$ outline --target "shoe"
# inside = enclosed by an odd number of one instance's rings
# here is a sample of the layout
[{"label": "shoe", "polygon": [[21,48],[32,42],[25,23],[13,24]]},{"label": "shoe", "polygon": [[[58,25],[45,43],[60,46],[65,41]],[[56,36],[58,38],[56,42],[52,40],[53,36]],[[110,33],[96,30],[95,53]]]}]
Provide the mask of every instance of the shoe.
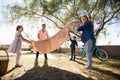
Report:
[{"label": "shoe", "polygon": [[22,67],[24,65],[15,65],[16,69],[18,67]]},{"label": "shoe", "polygon": [[75,59],[72,60],[75,61]]},{"label": "shoe", "polygon": [[92,66],[87,65],[83,68],[87,69],[92,70]]},{"label": "shoe", "polygon": [[45,60],[48,60],[48,58],[45,58]]}]

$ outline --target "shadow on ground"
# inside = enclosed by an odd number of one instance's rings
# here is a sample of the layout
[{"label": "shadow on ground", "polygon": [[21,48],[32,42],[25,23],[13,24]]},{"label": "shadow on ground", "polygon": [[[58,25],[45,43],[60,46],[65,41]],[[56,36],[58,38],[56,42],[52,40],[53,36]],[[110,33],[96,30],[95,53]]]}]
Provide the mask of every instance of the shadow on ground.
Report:
[{"label": "shadow on ground", "polygon": [[47,63],[47,60],[44,60],[44,64],[41,68],[38,64],[38,60],[36,58],[35,60],[35,64],[33,68],[29,70],[24,74],[20,77],[19,77],[14,80],[92,80],[92,78],[88,78],[83,76],[79,74],[77,74],[64,70],[62,70],[58,68],[49,66]]},{"label": "shadow on ground", "polygon": [[117,79],[119,80],[120,79],[120,75],[108,70],[104,70],[97,68],[93,68],[93,70],[97,70],[96,71],[104,74],[109,76],[113,76]]}]

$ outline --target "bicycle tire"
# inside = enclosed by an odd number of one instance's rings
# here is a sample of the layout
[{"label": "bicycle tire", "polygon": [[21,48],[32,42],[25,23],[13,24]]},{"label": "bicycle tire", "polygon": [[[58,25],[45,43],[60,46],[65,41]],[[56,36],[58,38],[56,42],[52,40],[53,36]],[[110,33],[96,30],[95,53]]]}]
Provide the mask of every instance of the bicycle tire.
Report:
[{"label": "bicycle tire", "polygon": [[99,60],[104,61],[106,61],[108,59],[108,55],[106,51],[102,49],[98,49],[100,50],[96,50],[96,56]]},{"label": "bicycle tire", "polygon": [[78,55],[77,59],[81,59],[85,57],[85,51],[80,51],[79,53],[78,51]]}]

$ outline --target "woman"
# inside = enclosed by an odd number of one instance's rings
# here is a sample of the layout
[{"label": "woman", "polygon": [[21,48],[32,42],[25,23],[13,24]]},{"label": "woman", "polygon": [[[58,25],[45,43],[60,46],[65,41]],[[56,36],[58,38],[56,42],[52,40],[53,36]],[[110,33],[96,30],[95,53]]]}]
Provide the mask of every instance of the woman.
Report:
[{"label": "woman", "polygon": [[87,65],[84,67],[87,69],[91,69],[92,67],[92,56],[91,49],[95,40],[94,36],[93,27],[92,23],[89,21],[87,16],[84,16],[81,18],[83,25],[78,27],[77,31],[82,31],[82,35],[81,39],[84,44],[85,48],[86,55],[87,59]]}]

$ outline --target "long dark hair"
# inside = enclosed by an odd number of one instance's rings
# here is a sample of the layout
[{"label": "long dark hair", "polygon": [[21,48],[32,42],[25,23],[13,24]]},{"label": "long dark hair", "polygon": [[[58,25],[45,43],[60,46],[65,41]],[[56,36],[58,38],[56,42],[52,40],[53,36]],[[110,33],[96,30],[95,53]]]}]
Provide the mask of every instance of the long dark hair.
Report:
[{"label": "long dark hair", "polygon": [[16,31],[20,30],[19,29],[20,27],[21,29],[22,25],[18,25],[16,28]]},{"label": "long dark hair", "polygon": [[82,16],[84,17],[88,20],[87,21],[89,20],[87,16],[86,15]]}]

